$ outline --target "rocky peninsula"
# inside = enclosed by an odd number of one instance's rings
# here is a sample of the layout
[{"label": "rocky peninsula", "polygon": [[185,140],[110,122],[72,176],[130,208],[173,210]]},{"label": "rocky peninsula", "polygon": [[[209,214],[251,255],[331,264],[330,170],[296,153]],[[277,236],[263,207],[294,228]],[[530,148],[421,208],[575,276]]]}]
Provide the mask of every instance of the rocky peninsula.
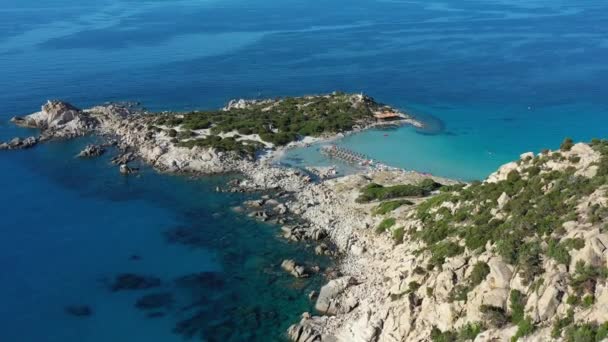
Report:
[{"label": "rocky peninsula", "polygon": [[[294,241],[315,241],[315,253],[339,256],[339,269],[327,271],[328,283],[309,297],[315,301],[315,312],[303,314],[300,322],[294,322],[287,333],[292,341],[517,341],[599,341],[608,337],[608,142],[599,140],[586,144],[565,140],[560,150],[523,154],[519,160],[503,166],[484,181],[468,184],[407,171],[378,171],[316,181],[302,171],[274,166],[267,156],[300,143],[304,137],[322,139],[378,125],[376,113],[397,113],[397,124],[422,125],[413,118],[363,95],[335,94],[271,100],[233,101],[220,111],[152,114],[130,106],[111,104],[82,110],[60,101],[47,102],[39,112],[12,121],[21,126],[40,128],[41,136],[1,143],[0,149],[30,148],[44,141],[94,134],[103,136],[121,152],[114,160],[121,170],[134,170],[128,163],[137,158],[163,172],[195,174],[238,173],[244,176],[231,183],[232,191],[265,191],[263,198],[243,204],[253,217],[282,224],[284,237]],[[299,279],[317,270],[286,259],[280,267]],[[88,146],[81,156],[92,157],[104,152],[103,147]]]}]

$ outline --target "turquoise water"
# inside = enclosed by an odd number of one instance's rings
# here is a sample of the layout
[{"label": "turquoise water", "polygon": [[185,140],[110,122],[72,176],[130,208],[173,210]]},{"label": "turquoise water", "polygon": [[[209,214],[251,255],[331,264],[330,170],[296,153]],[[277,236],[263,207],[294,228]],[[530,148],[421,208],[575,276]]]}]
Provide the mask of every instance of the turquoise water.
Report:
[{"label": "turquoise water", "polygon": [[[0,139],[31,133],[10,126],[9,117],[34,111],[48,98],[60,98],[82,107],[106,101],[126,100],[139,101],[152,110],[214,108],[235,97],[268,97],[336,91],[366,92],[377,99],[416,114],[433,124],[423,133],[407,127],[389,131],[370,131],[350,137],[339,143],[394,165],[462,179],[478,179],[525,151],[557,146],[565,135],[584,140],[607,136],[608,37],[605,30],[608,5],[603,1],[545,0],[508,1],[332,0],[319,3],[300,0],[155,1],[103,0],[92,3],[69,0],[4,0],[0,13]],[[190,317],[196,340],[221,341],[276,340],[300,312],[311,309],[304,295],[322,280],[296,282],[279,270],[278,263],[286,257],[317,262],[307,247],[289,244],[276,237],[277,227],[258,224],[232,212],[229,208],[244,199],[238,195],[216,194],[212,190],[226,179],[217,178],[194,180],[160,175],[146,169],[140,177],[120,178],[105,158],[85,162],[72,157],[87,140],[48,144],[29,151],[1,154],[0,245],[1,341],[171,341],[183,338],[172,330]],[[148,291],[112,292],[107,289],[107,280],[124,271],[160,277],[163,287]],[[175,302],[162,317],[151,318],[133,305],[142,295],[161,291],[173,294]],[[90,304],[94,314],[86,319],[64,314],[65,305]],[[191,238],[189,245],[168,242],[164,232],[176,230]],[[175,285],[175,278],[206,271],[195,285]],[[319,158],[314,150],[294,151],[307,163]]]}]

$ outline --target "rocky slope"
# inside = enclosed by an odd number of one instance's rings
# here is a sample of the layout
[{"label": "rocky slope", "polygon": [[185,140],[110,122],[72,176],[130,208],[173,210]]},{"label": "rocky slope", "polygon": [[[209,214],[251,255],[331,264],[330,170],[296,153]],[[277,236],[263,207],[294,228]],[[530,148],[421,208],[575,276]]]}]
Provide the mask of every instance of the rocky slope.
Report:
[{"label": "rocky slope", "polygon": [[595,141],[591,144],[575,144],[565,140],[560,151],[523,154],[520,160],[503,166],[483,183],[444,186],[427,199],[413,198],[409,201],[356,203],[362,189],[371,182],[386,185],[421,182],[420,178],[398,173],[388,173],[351,176],[308,186],[288,208],[300,213],[316,226],[325,228],[344,256],[341,268],[342,277],[334,279],[322,288],[316,303],[316,313],[304,313],[301,321],[290,328],[288,334],[293,341],[514,341],[599,341],[608,337],[608,194],[608,142]]}]

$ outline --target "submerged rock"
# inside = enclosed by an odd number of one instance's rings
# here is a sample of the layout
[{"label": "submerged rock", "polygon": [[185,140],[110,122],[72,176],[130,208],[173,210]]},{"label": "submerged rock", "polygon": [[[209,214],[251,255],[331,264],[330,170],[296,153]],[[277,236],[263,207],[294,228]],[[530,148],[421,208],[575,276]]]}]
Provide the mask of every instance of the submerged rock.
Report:
[{"label": "submerged rock", "polygon": [[180,278],[175,279],[175,284],[180,287],[190,288],[200,290],[211,289],[216,288],[220,288],[224,286],[225,282],[223,278],[220,273],[214,272],[200,272],[179,277]]},{"label": "submerged rock", "polygon": [[125,273],[117,276],[114,281],[110,287],[113,292],[124,290],[140,290],[152,288],[160,286],[161,282],[160,278],[152,276],[145,276],[129,273]]},{"label": "submerged rock", "polygon": [[135,305],[138,309],[147,310],[156,309],[170,307],[173,303],[173,297],[171,293],[167,292],[162,292],[160,293],[154,293],[146,295],[138,299]]},{"label": "submerged rock", "polygon": [[87,317],[92,315],[93,311],[90,306],[86,305],[72,305],[65,307],[65,312],[70,315],[80,317]]}]

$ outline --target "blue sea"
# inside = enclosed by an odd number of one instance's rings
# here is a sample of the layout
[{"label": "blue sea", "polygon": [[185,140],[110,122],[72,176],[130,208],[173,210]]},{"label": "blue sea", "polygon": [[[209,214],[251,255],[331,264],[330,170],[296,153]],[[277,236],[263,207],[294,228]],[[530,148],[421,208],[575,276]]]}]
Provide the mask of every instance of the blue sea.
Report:
[{"label": "blue sea", "polygon": [[[91,2],[68,0],[3,0],[0,10],[0,140],[37,133],[13,127],[8,118],[37,111],[46,99],[62,99],[82,107],[110,101],[138,101],[151,110],[216,108],[233,98],[253,98],[322,93],[337,90],[368,93],[375,99],[416,115],[428,124],[424,131],[409,127],[369,131],[347,137],[337,143],[395,166],[466,180],[480,179],[523,152],[557,147],[566,135],[581,140],[608,136],[608,5],[605,1],[545,0],[331,0],[320,2],[300,0],[174,0],[102,0]],[[312,305],[305,296],[324,281],[320,276],[297,281],[280,270],[279,263],[286,258],[328,266],[332,261],[313,256],[311,245],[291,244],[278,237],[279,227],[258,223],[230,209],[248,196],[213,192],[216,186],[227,182],[223,176],[199,179],[162,175],[144,167],[138,177],[121,177],[109,161],[111,154],[95,160],[78,160],[73,157],[93,136],[71,141],[48,143],[31,150],[0,153],[0,267],[0,341],[120,341],[275,341],[284,338],[284,330]],[[148,290],[111,291],[109,284],[122,272],[158,278],[161,286]],[[290,151],[288,158],[300,165],[324,163],[315,147]],[[135,307],[138,300],[149,294],[163,294],[172,298],[171,304],[151,311]],[[92,315],[77,318],[64,312],[69,305],[89,305]]]}]

